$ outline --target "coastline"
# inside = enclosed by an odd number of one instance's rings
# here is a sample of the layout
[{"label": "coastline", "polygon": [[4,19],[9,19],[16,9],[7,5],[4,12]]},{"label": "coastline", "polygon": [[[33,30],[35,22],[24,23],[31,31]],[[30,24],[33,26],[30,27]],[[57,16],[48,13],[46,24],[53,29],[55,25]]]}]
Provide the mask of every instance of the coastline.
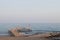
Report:
[{"label": "coastline", "polygon": [[45,38],[33,37],[0,37],[0,40],[51,40],[49,38]]}]

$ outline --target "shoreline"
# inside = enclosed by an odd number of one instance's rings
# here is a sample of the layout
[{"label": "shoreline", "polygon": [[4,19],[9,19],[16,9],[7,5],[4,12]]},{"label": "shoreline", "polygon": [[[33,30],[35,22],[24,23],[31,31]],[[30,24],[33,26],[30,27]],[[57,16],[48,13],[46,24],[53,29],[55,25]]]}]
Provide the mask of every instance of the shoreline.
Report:
[{"label": "shoreline", "polygon": [[51,40],[49,38],[45,38],[33,37],[0,37],[0,40]]},{"label": "shoreline", "polygon": [[7,36],[0,36],[0,40],[58,40],[59,39],[60,40],[60,37],[54,37],[50,38],[40,37],[35,36],[37,37],[19,37]]}]

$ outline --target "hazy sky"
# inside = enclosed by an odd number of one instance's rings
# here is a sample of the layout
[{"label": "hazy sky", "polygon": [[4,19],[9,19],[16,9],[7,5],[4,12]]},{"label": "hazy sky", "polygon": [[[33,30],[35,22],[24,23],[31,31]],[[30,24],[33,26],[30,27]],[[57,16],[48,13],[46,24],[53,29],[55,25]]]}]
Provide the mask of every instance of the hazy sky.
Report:
[{"label": "hazy sky", "polygon": [[27,23],[31,22],[29,23],[33,22],[31,23],[38,22],[43,23],[41,22],[46,23],[54,23],[58,22],[56,23],[60,22],[60,0],[0,0],[0,23],[23,23],[27,22]]}]

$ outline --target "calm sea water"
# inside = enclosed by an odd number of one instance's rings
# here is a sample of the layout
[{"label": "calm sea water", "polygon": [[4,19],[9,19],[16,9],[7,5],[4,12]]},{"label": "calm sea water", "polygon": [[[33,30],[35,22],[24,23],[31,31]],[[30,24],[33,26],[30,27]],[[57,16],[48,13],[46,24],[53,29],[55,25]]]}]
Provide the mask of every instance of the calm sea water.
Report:
[{"label": "calm sea water", "polygon": [[18,25],[22,27],[25,27],[29,25],[31,26],[32,30],[35,30],[30,33],[35,33],[39,32],[42,33],[40,32],[52,31],[60,31],[60,23],[0,23],[0,35],[8,35],[8,30],[12,28],[19,26]]}]

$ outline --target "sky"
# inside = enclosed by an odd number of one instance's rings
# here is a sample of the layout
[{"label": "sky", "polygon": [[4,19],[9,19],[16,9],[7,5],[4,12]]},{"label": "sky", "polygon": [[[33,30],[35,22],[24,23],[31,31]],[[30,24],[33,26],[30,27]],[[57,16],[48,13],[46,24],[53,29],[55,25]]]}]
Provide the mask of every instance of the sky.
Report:
[{"label": "sky", "polygon": [[60,0],[0,0],[0,23],[60,23]]}]

